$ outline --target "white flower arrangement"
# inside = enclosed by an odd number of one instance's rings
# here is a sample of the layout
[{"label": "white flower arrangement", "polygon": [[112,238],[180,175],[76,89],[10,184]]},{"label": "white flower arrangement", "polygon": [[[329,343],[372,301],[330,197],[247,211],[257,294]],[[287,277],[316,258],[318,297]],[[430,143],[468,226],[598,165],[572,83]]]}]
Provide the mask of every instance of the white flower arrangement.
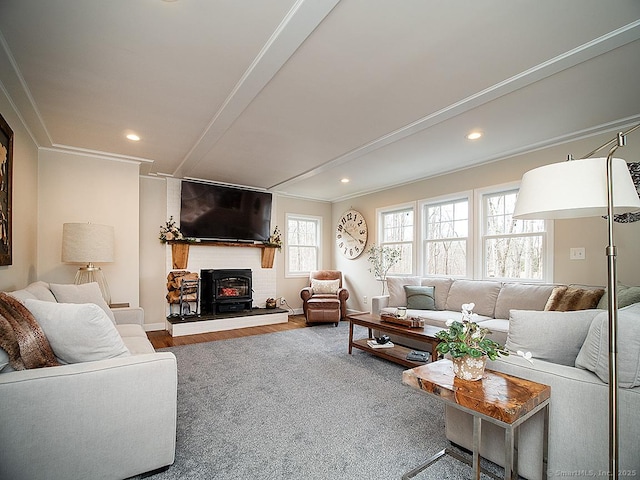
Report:
[{"label": "white flower arrangement", "polygon": [[163,224],[160,228],[159,240],[163,243],[173,240],[183,240],[185,239],[179,228],[177,227],[176,223],[171,216],[164,226]]}]

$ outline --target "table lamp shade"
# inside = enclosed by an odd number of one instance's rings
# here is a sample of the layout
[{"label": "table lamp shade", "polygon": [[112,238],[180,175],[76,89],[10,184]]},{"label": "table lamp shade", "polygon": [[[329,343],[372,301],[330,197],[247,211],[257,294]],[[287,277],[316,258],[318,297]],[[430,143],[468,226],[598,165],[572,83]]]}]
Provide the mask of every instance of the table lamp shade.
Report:
[{"label": "table lamp shade", "polygon": [[[523,176],[513,217],[519,219],[563,219],[607,215],[608,194],[607,177],[607,158],[589,158],[551,164],[531,170]],[[613,197],[614,213],[619,214],[640,209],[640,200],[624,159],[614,158],[612,162],[613,180]]]},{"label": "table lamp shade", "polygon": [[87,223],[64,223],[63,228],[62,255],[62,261],[69,263],[109,263],[114,261],[114,227],[110,226]]}]

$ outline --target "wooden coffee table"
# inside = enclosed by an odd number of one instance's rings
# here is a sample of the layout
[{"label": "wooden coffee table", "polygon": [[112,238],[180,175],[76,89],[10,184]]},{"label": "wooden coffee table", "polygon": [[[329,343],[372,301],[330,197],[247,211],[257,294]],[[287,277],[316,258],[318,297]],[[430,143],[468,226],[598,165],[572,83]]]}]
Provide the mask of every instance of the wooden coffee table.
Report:
[{"label": "wooden coffee table", "polygon": [[402,377],[403,383],[426,393],[457,409],[473,415],[473,452],[472,461],[460,455],[454,450],[444,449],[430,458],[426,462],[403,475],[401,479],[410,479],[447,454],[472,465],[475,473],[474,479],[479,480],[481,471],[496,479],[494,474],[484,471],[480,465],[481,424],[484,420],[497,425],[505,429],[505,465],[504,480],[517,479],[518,439],[519,426],[538,412],[544,409],[543,462],[541,476],[543,480],[547,478],[549,407],[551,387],[546,385],[494,371],[486,370],[482,379],[477,381],[462,380],[454,377],[451,360],[439,361],[404,371]]},{"label": "wooden coffee table", "polygon": [[[407,360],[407,355],[412,349],[397,344],[390,348],[381,348],[375,349],[368,346],[367,341],[374,338],[372,330],[377,330],[389,334],[394,334],[420,341],[431,345],[432,361],[436,361],[438,357],[436,347],[440,341],[436,338],[436,334],[443,329],[437,327],[426,325],[423,327],[411,328],[387,322],[381,321],[380,315],[369,313],[347,315],[347,318],[350,322],[349,333],[349,354],[352,354],[352,348],[356,348],[370,353],[377,356],[408,367],[416,367],[425,363]],[[368,329],[368,338],[353,340],[354,325],[359,325]]]}]

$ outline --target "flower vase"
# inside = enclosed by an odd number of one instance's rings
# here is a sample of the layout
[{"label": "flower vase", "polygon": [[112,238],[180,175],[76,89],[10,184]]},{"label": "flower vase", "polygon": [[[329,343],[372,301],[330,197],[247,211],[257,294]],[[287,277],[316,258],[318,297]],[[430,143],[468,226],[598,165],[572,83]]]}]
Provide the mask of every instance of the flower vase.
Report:
[{"label": "flower vase", "polygon": [[487,356],[478,357],[476,358],[469,355],[466,355],[462,357],[452,359],[453,363],[453,371],[455,376],[461,379],[475,381],[482,379],[487,361]]}]

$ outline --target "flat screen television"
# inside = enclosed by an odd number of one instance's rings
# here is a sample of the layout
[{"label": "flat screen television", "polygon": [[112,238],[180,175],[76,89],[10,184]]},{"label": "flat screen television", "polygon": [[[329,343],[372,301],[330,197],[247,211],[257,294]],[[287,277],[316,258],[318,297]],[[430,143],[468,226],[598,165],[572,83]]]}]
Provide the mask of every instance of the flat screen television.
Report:
[{"label": "flat screen television", "polygon": [[272,193],[238,188],[213,184],[209,184],[187,181],[182,181],[181,195],[180,228],[184,236],[207,240],[218,240],[244,242],[263,241],[268,240],[271,231],[270,226],[272,199]]}]

